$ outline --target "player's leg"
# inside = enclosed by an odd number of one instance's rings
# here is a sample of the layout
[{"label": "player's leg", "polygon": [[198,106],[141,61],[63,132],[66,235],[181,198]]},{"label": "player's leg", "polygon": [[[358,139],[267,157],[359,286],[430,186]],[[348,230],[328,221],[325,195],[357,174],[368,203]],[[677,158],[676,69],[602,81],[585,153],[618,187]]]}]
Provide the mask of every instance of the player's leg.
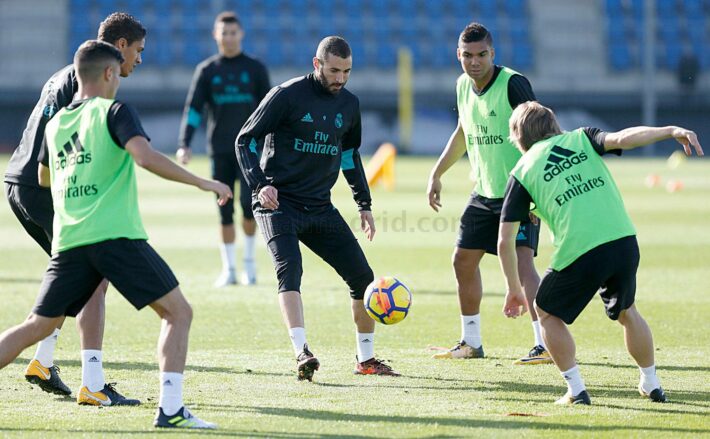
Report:
[{"label": "player's leg", "polygon": [[553,362],[545,347],[540,324],[534,305],[535,299],[540,282],[540,278],[534,264],[534,258],[537,248],[539,233],[539,226],[528,221],[521,223],[516,240],[516,250],[518,261],[518,270],[521,282],[526,298],[532,322],[535,343],[533,347],[527,355],[514,362],[517,365],[548,364]]},{"label": "player's leg", "polygon": [[[215,287],[223,287],[237,284],[236,265],[236,255],[235,250],[236,234],[234,224],[234,201],[230,198],[224,206],[218,206],[220,218],[220,252],[222,263],[222,271],[215,282]],[[227,157],[216,155],[211,158],[212,166],[212,177],[216,180],[228,185],[233,192],[234,186],[236,175],[232,161]]]},{"label": "player's leg", "polygon": [[666,402],[666,397],[656,373],[655,367],[653,338],[650,328],[635,306],[636,274],[640,258],[638,246],[635,237],[626,237],[609,244],[613,249],[614,264],[617,268],[617,272],[607,280],[600,292],[601,297],[605,305],[607,314],[612,320],[617,320],[623,326],[625,342],[628,351],[637,364],[640,372],[639,393],[655,402]]},{"label": "player's leg", "polygon": [[158,342],[158,353],[160,373],[160,396],[158,409],[154,425],[163,428],[183,428],[206,429],[216,428],[216,425],[205,421],[195,416],[183,405],[183,380],[188,346],[189,332],[193,316],[192,309],[178,287],[177,287],[150,304],[162,320],[161,329]]},{"label": "player's leg", "polygon": [[[105,314],[105,297],[108,286],[108,281],[103,279],[77,317],[77,328],[80,336],[82,369],[82,383],[81,390],[77,396],[79,404],[93,404],[94,399],[92,395],[103,390],[107,385],[103,368],[102,344],[104,332]],[[121,403],[126,406],[128,401],[135,405],[139,404],[139,400],[127,400]]]},{"label": "player's leg", "polygon": [[240,183],[239,193],[240,192],[239,198],[243,215],[242,220],[242,227],[244,234],[243,268],[242,283],[246,285],[254,285],[257,281],[257,276],[255,256],[256,221],[255,221],[251,205],[252,197],[251,191],[242,174],[235,159],[236,171],[238,175]]},{"label": "player's leg", "polygon": [[[31,313],[26,320],[22,323],[6,330],[0,336],[0,369],[6,366],[15,359],[25,349],[46,337],[56,329],[59,322],[63,320],[64,316],[50,318],[41,316]],[[48,370],[46,380],[50,379]]]},{"label": "player's leg", "polygon": [[452,263],[457,285],[457,292],[460,308],[461,335],[458,343],[450,349],[432,356],[437,359],[459,359],[484,358],[484,353],[482,344],[480,306],[483,290],[479,264],[486,252],[495,254],[499,221],[497,216],[492,212],[477,208],[469,203],[462,215],[456,247],[452,256]]},{"label": "player's leg", "polygon": [[299,214],[282,200],[277,210],[263,209],[256,203],[253,210],[255,218],[267,244],[267,248],[272,259],[278,282],[279,302],[283,320],[288,330],[289,335],[296,358],[298,379],[311,381],[314,374],[319,368],[319,361],[310,350],[307,343],[303,307],[300,291],[300,286],[302,274],[302,260],[297,233],[297,228],[300,221]]},{"label": "player's leg", "polygon": [[[88,254],[92,265],[104,277],[138,310],[150,305],[162,319],[161,329],[158,341],[158,354],[160,369],[161,391],[158,409],[154,425],[159,427],[214,428],[213,424],[207,423],[191,415],[182,402],[182,386],[189,331],[192,319],[192,310],[178,287],[178,282],[169,266],[145,240],[116,239],[102,242],[89,246]],[[123,405],[130,405],[110,386],[106,386],[98,396],[105,396],[111,401],[115,398],[119,398]],[[100,402],[96,405],[108,405]]]},{"label": "player's leg", "polygon": [[[35,315],[54,320],[62,319],[66,316],[76,316],[88,300],[101,281],[101,275],[89,265],[84,246],[57,253],[52,256],[42,282],[33,312]],[[59,368],[55,365],[38,371],[43,375],[41,379],[31,376],[27,377],[28,381],[38,385],[45,391],[57,394],[67,395],[71,394],[70,389],[63,385],[57,374]]]},{"label": "player's leg", "polygon": [[[6,183],[5,187],[7,199],[13,212],[25,230],[40,246],[47,254],[51,256],[51,243],[54,211],[52,206],[51,191],[27,186]],[[59,367],[54,367],[54,352],[60,332],[65,317],[61,317],[58,325],[52,333],[38,343],[34,356],[26,368],[25,377],[30,383],[42,383],[42,388],[54,393],[63,394],[70,391],[58,376]],[[56,377],[52,382],[57,382],[57,389],[52,389],[48,375],[50,378],[53,372]]]},{"label": "player's leg", "polygon": [[590,404],[590,400],[576,360],[576,346],[567,325],[571,325],[596,294],[600,286],[614,269],[605,250],[597,248],[584,254],[560,271],[548,269],[542,279],[535,300],[535,307],[542,329],[543,338],[547,348],[561,374],[567,383],[568,391],[557,403],[562,404]]},{"label": "player's leg", "polygon": [[382,375],[399,376],[399,374],[383,361],[376,358],[374,352],[375,322],[366,312],[363,300],[366,288],[374,279],[374,275],[358,242],[348,225],[336,209],[328,206],[322,213],[311,215],[307,229],[298,235],[301,241],[328,264],[335,269],[348,286],[351,299],[351,309],[356,330],[357,361],[354,373],[365,375]]},{"label": "player's leg", "polygon": [[541,308],[537,307],[537,311],[545,343],[549,348],[549,352],[562,376],[566,382],[568,387],[568,391],[563,397],[556,401],[557,404],[590,404],[590,399],[588,394],[578,366],[576,363],[576,348],[574,340],[567,326],[563,320],[542,310]]}]

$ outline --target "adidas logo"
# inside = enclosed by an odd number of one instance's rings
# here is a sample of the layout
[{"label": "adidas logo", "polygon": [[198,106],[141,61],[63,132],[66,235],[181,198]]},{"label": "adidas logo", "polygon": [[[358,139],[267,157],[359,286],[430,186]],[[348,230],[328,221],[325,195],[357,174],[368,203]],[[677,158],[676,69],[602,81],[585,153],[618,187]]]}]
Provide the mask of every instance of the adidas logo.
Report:
[{"label": "adidas logo", "polygon": [[98,358],[96,356],[92,356],[88,361],[89,362],[99,362]]},{"label": "adidas logo", "polygon": [[571,378],[567,375],[563,375],[564,379],[566,380],[570,380]]},{"label": "adidas logo", "polygon": [[70,140],[63,145],[61,150],[57,153],[57,159],[54,163],[55,170],[63,169],[67,167],[91,162],[91,152],[86,152],[78,137],[78,132],[76,132],[71,136]]},{"label": "adidas logo", "polygon": [[516,238],[516,240],[524,240],[526,239],[526,235],[522,232],[519,232]]},{"label": "adidas logo", "polygon": [[476,322],[475,321],[471,321],[466,324],[468,325],[476,325]]},{"label": "adidas logo", "polygon": [[573,151],[554,145],[549,156],[548,156],[545,168],[544,180],[548,182],[552,181],[556,176],[569,169],[587,160],[589,156],[584,152],[577,153]]},{"label": "adidas logo", "polygon": [[308,113],[300,120],[303,122],[313,123],[313,119],[310,113]]},{"label": "adidas logo", "polygon": [[173,385],[171,381],[172,380],[167,380],[162,384],[165,386],[171,386]]},{"label": "adidas logo", "polygon": [[365,343],[369,343],[373,342],[371,340],[366,338],[367,339],[365,339],[360,342]]},{"label": "adidas logo", "polygon": [[497,116],[497,115],[494,110],[491,110],[489,114],[489,117],[493,117]]}]

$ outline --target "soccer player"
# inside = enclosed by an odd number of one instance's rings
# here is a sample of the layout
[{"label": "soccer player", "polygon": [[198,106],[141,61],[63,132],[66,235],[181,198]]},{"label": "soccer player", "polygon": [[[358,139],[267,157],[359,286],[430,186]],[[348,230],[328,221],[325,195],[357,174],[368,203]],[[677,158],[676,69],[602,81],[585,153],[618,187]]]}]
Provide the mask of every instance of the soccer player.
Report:
[{"label": "soccer player", "polygon": [[[54,74],[43,87],[41,95],[28,121],[20,143],[10,159],[5,175],[6,196],[14,213],[27,232],[49,256],[53,234],[52,225],[54,213],[50,191],[40,186],[37,177],[37,158],[42,142],[46,124],[60,109],[69,105],[78,89],[75,67],[70,64]],[[77,318],[77,327],[80,334],[82,366],[82,386],[77,396],[78,404],[101,405],[138,405],[140,400],[125,398],[105,381],[102,363],[102,346],[105,312],[104,307],[107,282],[102,282]],[[142,60],[140,55],[144,51],[146,30],[136,18],[124,13],[111,13],[99,26],[98,39],[112,44],[118,48],[124,59],[121,68],[121,77],[127,77]],[[60,320],[54,331],[38,344],[34,357],[26,369],[25,376],[28,381],[38,385],[43,391],[63,395],[70,395],[71,391],[59,378],[59,369],[53,362],[55,346],[64,320]]]},{"label": "soccer player", "polygon": [[[244,234],[243,273],[241,281],[247,285],[256,284],[256,272],[254,251],[256,224],[251,207],[251,192],[243,177],[236,159],[234,145],[239,130],[271,87],[267,71],[262,63],[242,52],[242,42],[244,34],[240,21],[233,12],[222,12],[215,19],[213,34],[220,53],[201,62],[196,68],[185,106],[180,135],[180,146],[177,151],[177,159],[185,165],[191,159],[190,145],[194,132],[201,122],[203,110],[207,106],[207,121],[208,149],[212,164],[212,177],[234,189],[235,179],[240,181],[240,202],[243,214],[242,227]],[[223,269],[214,286],[220,287],[236,284],[234,204],[231,200],[219,208],[221,223],[221,256]]]},{"label": "soccer player", "polygon": [[[457,55],[464,73],[458,78],[456,87],[458,114],[457,126],[430,175],[428,185],[428,202],[436,212],[441,206],[441,176],[467,152],[477,182],[461,218],[459,233],[453,257],[453,266],[456,278],[461,317],[461,339],[452,349],[433,355],[438,359],[467,359],[484,357],[481,333],[480,306],[483,290],[479,264],[485,253],[497,255],[498,226],[508,174],[521,155],[508,139],[508,121],[513,109],[522,103],[536,99],[529,82],[525,77],[511,69],[493,64],[495,52],[491,35],[483,25],[474,22],[466,26],[459,36]],[[522,285],[531,308],[540,280],[534,265],[534,256],[538,246],[539,226],[535,217],[521,222],[516,242]],[[528,355],[518,360],[514,364],[540,364],[553,362],[546,351],[536,314],[531,312],[535,343]]]},{"label": "soccer player", "polygon": [[26,321],[0,334],[0,368],[6,366],[24,349],[51,333],[64,316],[75,316],[87,302],[98,285],[106,277],[138,310],[149,304],[163,320],[158,345],[161,387],[159,406],[155,427],[211,428],[215,426],[190,414],[182,402],[182,385],[192,311],[178,286],[178,282],[168,266],[148,243],[139,213],[134,163],[163,178],[191,185],[217,194],[222,205],[231,195],[229,188],[222,183],[197,177],[153,150],[134,109],[114,99],[120,80],[121,65],[124,60],[119,50],[104,41],[90,40],[80,46],[73,59],[79,87],[75,100],[57,113],[45,128],[45,145],[40,152],[39,183],[51,188],[55,213],[52,255],[36,304]]},{"label": "soccer player", "polygon": [[[367,315],[363,303],[366,288],[373,280],[373,273],[354,235],[330,200],[330,191],[341,169],[351,189],[360,213],[361,227],[369,241],[375,235],[375,225],[371,210],[371,197],[358,151],[361,140],[361,120],[358,98],[344,88],[353,67],[350,45],[342,37],[328,36],[319,43],[313,62],[314,73],[292,79],[272,89],[249,119],[239,134],[236,144],[237,156],[246,180],[255,195],[254,212],[274,263],[279,285],[279,300],[283,318],[288,330],[296,357],[299,380],[311,380],[320,363],[307,346],[300,283],[303,270],[299,241],[319,256],[341,276],[350,289],[352,314],[357,330],[357,356],[355,374],[400,375],[374,356],[374,320]],[[264,139],[264,150],[260,163],[255,146]]]},{"label": "soccer player", "polygon": [[617,153],[672,137],[682,144],[687,155],[692,155],[691,145],[699,156],[704,154],[695,133],[686,129],[674,126],[658,128],[641,126],[607,133],[594,128],[582,128],[569,132],[562,132],[551,110],[535,102],[528,102],[517,107],[510,120],[511,137],[524,155],[510,173],[501,219],[498,247],[500,263],[506,278],[507,290],[503,311],[507,317],[518,317],[527,305],[521,290],[514,242],[519,223],[527,217],[531,202],[535,204],[535,213],[547,223],[552,233],[554,249],[550,267],[543,277],[535,303],[548,349],[568,386],[568,393],[557,402],[561,404],[591,404],[575,358],[575,343],[567,327],[574,321],[599,290],[608,317],[622,324],[627,349],[640,369],[639,393],[655,402],[665,402],[666,398],[655,371],[653,340],[649,327],[635,306],[636,273],[639,262],[639,250],[634,227],[626,211],[619,191],[601,156],[606,153]]}]

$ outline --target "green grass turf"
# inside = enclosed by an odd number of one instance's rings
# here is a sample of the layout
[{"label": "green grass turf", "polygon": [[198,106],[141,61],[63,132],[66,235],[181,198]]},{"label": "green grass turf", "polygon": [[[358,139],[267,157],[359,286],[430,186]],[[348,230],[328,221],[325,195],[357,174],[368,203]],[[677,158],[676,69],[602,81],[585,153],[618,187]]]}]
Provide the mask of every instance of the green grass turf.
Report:
[{"label": "green grass turf", "polygon": [[[459,316],[450,261],[459,216],[471,188],[466,161],[461,161],[444,177],[443,211],[435,215],[426,204],[425,185],[433,158],[400,158],[397,165],[397,191],[372,190],[379,229],[374,241],[361,243],[376,273],[396,275],[412,289],[414,301],[410,316],[398,326],[377,326],[376,351],[405,376],[398,378],[353,376],[355,345],[346,288],[336,274],[309,251],[304,249],[303,293],[309,342],[323,364],[313,383],[296,382],[292,350],[278,310],[275,277],[262,240],[258,244],[259,286],[218,289],[210,287],[220,269],[216,208],[210,195],[139,172],[141,211],[153,245],[171,265],[195,311],[185,382],[185,401],[200,416],[221,426],[213,435],[286,438],[373,437],[576,436],[710,436],[710,323],[710,285],[706,267],[710,254],[710,161],[694,159],[671,171],[662,160],[619,159],[610,162],[638,231],[643,256],[638,277],[638,307],[654,330],[659,375],[672,403],[655,405],[636,395],[638,372],[624,349],[621,326],[606,319],[600,300],[595,299],[571,329],[578,343],[578,358],[594,404],[590,407],[559,407],[550,403],[566,390],[554,366],[511,366],[513,360],[526,353],[533,344],[529,317],[510,321],[502,316],[503,283],[496,258],[484,257],[482,320],[486,360],[434,361],[429,346],[451,346],[459,336]],[[137,314],[115,290],[109,289],[104,356],[107,381],[117,381],[119,391],[145,401],[141,408],[82,408],[72,400],[47,395],[23,381],[23,369],[35,350],[30,348],[0,374],[0,435],[19,436],[80,437],[177,434],[152,430],[151,423],[159,396],[155,347],[160,322],[149,308]],[[0,329],[21,321],[32,307],[47,258],[18,225],[7,205],[0,206],[0,292],[2,299]],[[56,355],[65,382],[77,391],[81,380],[79,345],[73,320],[68,322],[59,339]],[[648,173],[685,180],[685,190],[672,194],[643,186]],[[343,215],[355,224],[356,210],[344,181],[337,182],[333,199]],[[537,266],[544,271],[552,249],[544,229]],[[206,175],[207,161],[199,158],[191,168]]]}]

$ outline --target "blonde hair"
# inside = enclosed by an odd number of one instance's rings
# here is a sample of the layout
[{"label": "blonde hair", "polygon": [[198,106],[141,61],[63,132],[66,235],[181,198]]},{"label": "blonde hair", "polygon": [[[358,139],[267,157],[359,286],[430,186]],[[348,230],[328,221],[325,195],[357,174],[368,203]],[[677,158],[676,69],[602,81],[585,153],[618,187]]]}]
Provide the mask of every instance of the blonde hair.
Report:
[{"label": "blonde hair", "polygon": [[562,133],[561,129],[552,110],[534,101],[529,101],[519,105],[513,112],[509,121],[510,140],[523,152],[529,150],[531,146],[540,141]]}]

